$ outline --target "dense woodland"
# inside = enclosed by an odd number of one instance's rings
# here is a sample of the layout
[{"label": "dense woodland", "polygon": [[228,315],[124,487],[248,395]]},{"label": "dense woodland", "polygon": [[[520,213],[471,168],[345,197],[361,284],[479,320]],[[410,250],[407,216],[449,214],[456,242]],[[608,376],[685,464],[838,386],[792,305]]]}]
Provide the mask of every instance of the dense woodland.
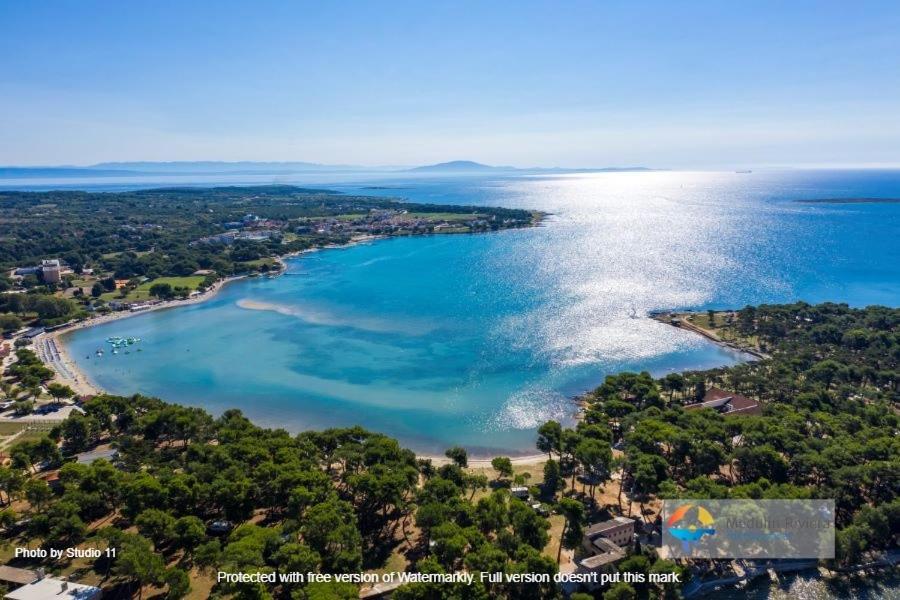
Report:
[{"label": "dense woodland", "polygon": [[[898,438],[900,389],[898,366],[900,359],[900,310],[881,307],[852,309],[840,304],[801,304],[746,307],[725,328],[769,351],[771,358],[708,371],[671,374],[657,381],[646,373],[623,373],[607,377],[602,385],[586,396],[587,409],[577,430],[562,430],[556,422],[541,427],[539,447],[561,459],[563,470],[610,472],[609,454],[585,453],[584,429],[612,426],[612,441],[624,451],[611,465],[622,469],[625,490],[639,500],[654,498],[832,498],[836,501],[838,533],[836,543],[838,565],[858,563],[866,553],[897,547],[900,528],[900,442]],[[684,411],[681,406],[701,400],[712,385],[762,401],[764,414],[724,416],[711,409]]]},{"label": "dense woodland", "polygon": [[[330,191],[283,186],[257,186],[252,187],[170,188],[110,193],[70,191],[34,192],[0,191],[0,213],[3,225],[3,242],[0,246],[0,269],[37,263],[43,258],[60,257],[73,267],[99,261],[121,279],[137,275],[186,275],[200,268],[214,268],[224,274],[231,274],[244,257],[234,257],[224,248],[191,247],[193,240],[225,231],[224,223],[238,221],[249,212],[265,219],[289,222],[301,219],[363,213],[376,209],[397,209],[425,213],[480,213],[495,217],[492,228],[499,228],[506,218],[530,225],[532,214],[526,210],[409,203],[397,199],[346,195]],[[290,252],[340,240],[301,235],[284,246],[270,247],[260,246],[262,252]],[[118,256],[107,259],[106,255],[120,252],[141,254],[152,250],[152,256]]]},{"label": "dense woodland", "polygon": [[[548,454],[541,484],[532,491],[566,521],[557,546],[549,543],[549,520],[507,491],[514,479],[508,459],[495,458],[496,481],[468,468],[465,449],[448,449],[449,464],[437,466],[401,448],[394,439],[355,428],[293,434],[256,427],[234,409],[215,419],[199,408],[187,408],[144,397],[97,396],[45,438],[20,443],[11,449],[12,464],[0,469],[0,498],[6,541],[17,544],[32,541],[59,548],[82,544],[118,547],[115,559],[100,558],[90,566],[110,591],[125,594],[149,585],[174,598],[184,595],[199,573],[218,570],[256,572],[350,572],[385,568],[398,545],[406,543],[408,568],[424,572],[458,571],[555,572],[560,550],[579,546],[584,525],[597,514],[626,514],[621,497],[649,503],[656,497],[836,498],[838,510],[838,558],[829,565],[839,569],[896,545],[900,522],[900,447],[897,410],[900,309],[851,309],[843,305],[794,305],[745,308],[729,326],[767,346],[772,358],[711,371],[675,374],[656,380],[645,373],[614,374],[588,396],[584,419],[572,430],[551,422],[540,428],[536,447]],[[552,584],[477,584],[474,588],[417,584],[400,587],[394,598],[556,598],[561,592]],[[304,584],[300,585],[218,584],[210,591],[215,597],[356,598],[357,587],[347,584]],[[735,390],[764,402],[764,415],[725,417],[709,409],[682,410],[712,384]],[[620,570],[671,571],[681,567],[655,558],[652,548],[643,547],[617,565]],[[606,598],[675,597],[674,587],[620,585],[596,593]],[[616,471],[624,478],[618,505],[596,506],[585,490],[610,485]],[[114,461],[77,464],[66,458],[109,442],[119,451]],[[13,379],[29,375],[33,363],[7,375]]]},{"label": "dense woodland", "polygon": [[[202,284],[205,288],[217,279],[233,275],[270,270],[273,261],[265,259],[316,247],[350,242],[352,232],[340,227],[323,231],[308,225],[335,218],[385,211],[423,215],[422,224],[415,227],[374,227],[370,233],[382,235],[406,235],[432,232],[442,216],[471,215],[478,218],[466,230],[483,231],[531,225],[535,216],[525,210],[409,203],[389,198],[346,195],[329,191],[283,186],[176,188],[111,193],[68,191],[36,192],[0,191],[0,292],[25,288],[26,294],[0,294],[0,331],[11,331],[25,323],[53,325],[84,315],[85,308],[97,303],[99,295],[116,289],[114,280],[152,280],[162,277],[187,277],[199,270],[212,272]],[[202,239],[229,231],[229,223],[238,223],[248,214],[269,225],[271,238],[251,241],[238,239],[231,243],[197,243]],[[33,274],[14,282],[6,274],[15,268],[35,265],[48,258],[60,258],[75,274],[61,283],[47,284]],[[94,293],[80,293],[73,297],[62,293],[87,267],[95,271]]]}]

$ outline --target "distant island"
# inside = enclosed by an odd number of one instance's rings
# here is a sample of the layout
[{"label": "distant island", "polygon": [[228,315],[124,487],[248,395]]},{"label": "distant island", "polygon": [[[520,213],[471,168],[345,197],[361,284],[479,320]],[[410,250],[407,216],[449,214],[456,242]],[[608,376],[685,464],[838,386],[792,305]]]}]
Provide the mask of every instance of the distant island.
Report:
[{"label": "distant island", "polygon": [[410,172],[478,172],[503,171],[513,171],[518,169],[511,166],[492,166],[468,160],[456,160],[436,164],[421,166],[409,169]]},{"label": "distant island", "polygon": [[282,175],[294,173],[349,172],[384,170],[389,168],[371,168],[349,165],[328,165],[308,162],[198,161],[169,161],[163,162],[140,161],[136,162],[108,162],[85,166],[0,166],[0,178],[67,177],[111,177],[151,175]]}]

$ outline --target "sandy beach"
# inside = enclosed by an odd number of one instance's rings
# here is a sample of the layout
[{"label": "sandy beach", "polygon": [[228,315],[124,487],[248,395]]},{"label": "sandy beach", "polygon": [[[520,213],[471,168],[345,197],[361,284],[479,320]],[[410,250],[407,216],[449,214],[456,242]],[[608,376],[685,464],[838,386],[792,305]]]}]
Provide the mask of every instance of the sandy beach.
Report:
[{"label": "sandy beach", "polygon": [[[513,466],[529,466],[542,465],[547,459],[547,454],[536,454],[524,456],[512,457],[510,459]],[[491,462],[493,458],[485,458],[481,457],[475,458],[470,457],[467,462],[469,468],[474,468],[478,469],[487,468],[492,468]],[[451,463],[453,461],[445,456],[417,455],[417,458],[432,460],[433,465],[438,466]]]}]

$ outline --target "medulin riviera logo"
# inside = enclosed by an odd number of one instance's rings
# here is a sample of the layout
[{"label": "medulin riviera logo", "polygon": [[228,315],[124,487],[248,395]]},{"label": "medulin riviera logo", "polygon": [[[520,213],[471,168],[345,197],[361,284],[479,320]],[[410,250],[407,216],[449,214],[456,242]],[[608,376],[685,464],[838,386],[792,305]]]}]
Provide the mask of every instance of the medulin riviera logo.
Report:
[{"label": "medulin riviera logo", "polygon": [[699,541],[705,536],[712,536],[717,532],[713,526],[715,521],[711,513],[704,506],[687,503],[676,508],[666,521],[666,528],[671,535],[681,541],[685,553],[689,553],[691,544]]}]

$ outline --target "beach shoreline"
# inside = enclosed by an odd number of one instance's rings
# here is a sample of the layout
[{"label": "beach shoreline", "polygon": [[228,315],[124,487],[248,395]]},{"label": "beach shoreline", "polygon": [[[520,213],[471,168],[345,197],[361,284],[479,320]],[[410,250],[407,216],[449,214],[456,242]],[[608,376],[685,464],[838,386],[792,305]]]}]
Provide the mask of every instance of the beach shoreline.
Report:
[{"label": "beach shoreline", "polygon": [[648,314],[649,318],[668,326],[687,331],[700,336],[726,350],[747,355],[754,358],[747,360],[765,360],[770,358],[767,354],[756,348],[723,339],[711,331],[698,326],[688,320],[689,316],[694,315],[695,311],[676,311],[656,311]]},{"label": "beach shoreline", "polygon": [[[548,458],[546,454],[532,454],[534,455],[513,456],[509,457],[510,461],[513,466],[541,466]],[[467,468],[492,468],[491,462],[495,457],[507,456],[503,454],[497,454],[491,457],[468,457],[467,464]],[[441,466],[453,463],[453,461],[445,456],[418,454],[417,452],[416,457],[420,459],[430,460],[434,466]]]},{"label": "beach shoreline", "polygon": [[80,396],[88,396],[106,393],[103,389],[91,381],[70,354],[64,338],[75,331],[126,319],[151,312],[198,304],[214,298],[227,284],[246,278],[245,274],[226,278],[214,283],[205,291],[194,297],[159,302],[137,311],[124,310],[91,317],[37,336],[33,342],[35,351],[44,363],[56,373],[55,378],[58,382],[69,386]]},{"label": "beach shoreline", "polygon": [[[35,349],[44,363],[54,371],[56,380],[71,387],[80,396],[91,396],[108,392],[91,380],[72,357],[66,343],[66,336],[77,330],[92,327],[154,311],[163,310],[202,303],[215,297],[227,284],[250,277],[246,275],[227,277],[214,283],[207,290],[193,297],[160,302],[135,311],[125,310],[84,319],[53,331],[41,334],[35,338]],[[291,259],[322,250],[346,248],[387,238],[392,236],[360,236],[344,244],[334,244],[306,249],[273,257],[279,267],[266,275],[274,278],[286,273]],[[498,453],[492,455],[478,454],[469,457],[469,466],[473,468],[491,468],[491,460],[499,456],[508,456],[515,466],[541,466],[547,459],[546,454],[510,454]],[[590,393],[589,389],[571,398],[573,406],[572,416],[576,422],[582,419],[586,409],[585,396]],[[700,335],[715,344],[751,355],[755,354],[708,335],[697,328],[684,328],[696,335]],[[453,462],[445,456],[428,453],[417,454],[418,458],[429,459],[437,466]],[[665,324],[672,325],[658,314],[652,313],[646,316]]]},{"label": "beach shoreline", "polygon": [[[70,354],[64,338],[75,331],[129,318],[156,311],[171,309],[203,303],[213,298],[227,285],[238,280],[248,279],[249,275],[236,275],[216,281],[205,291],[193,297],[163,301],[135,311],[123,310],[90,317],[38,335],[34,340],[34,349],[43,362],[55,372],[55,380],[70,387],[80,396],[89,396],[107,393],[104,389],[91,381]],[[384,236],[367,235],[357,237],[344,244],[334,244],[306,249],[273,257],[280,267],[278,271],[267,274],[268,277],[277,277],[285,273],[288,267],[287,260],[322,250],[346,248],[388,237]]]}]

